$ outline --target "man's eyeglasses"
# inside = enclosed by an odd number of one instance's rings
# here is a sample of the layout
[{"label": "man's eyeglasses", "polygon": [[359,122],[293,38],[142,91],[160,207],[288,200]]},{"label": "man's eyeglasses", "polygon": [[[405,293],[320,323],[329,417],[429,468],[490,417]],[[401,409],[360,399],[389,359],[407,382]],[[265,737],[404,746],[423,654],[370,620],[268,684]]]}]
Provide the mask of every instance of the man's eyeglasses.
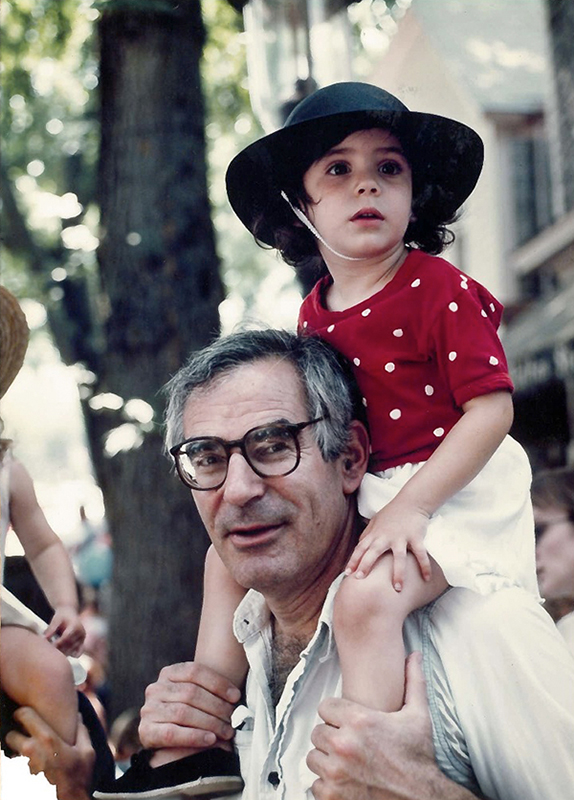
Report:
[{"label": "man's eyeglasses", "polygon": [[215,436],[193,437],[184,441],[169,450],[174,459],[179,476],[184,483],[195,490],[212,490],[220,488],[227,478],[228,465],[232,450],[239,449],[252,470],[260,477],[281,477],[290,474],[299,466],[301,455],[299,435],[302,430],[325,419],[320,417],[300,424],[277,422],[252,428],[239,440],[227,441]]}]

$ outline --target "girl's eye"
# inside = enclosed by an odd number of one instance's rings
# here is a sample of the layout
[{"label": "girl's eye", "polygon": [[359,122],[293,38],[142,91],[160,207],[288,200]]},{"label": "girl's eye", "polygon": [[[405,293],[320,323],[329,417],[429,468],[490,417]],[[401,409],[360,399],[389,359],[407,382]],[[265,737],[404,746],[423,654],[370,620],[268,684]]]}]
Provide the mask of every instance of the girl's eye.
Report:
[{"label": "girl's eye", "polygon": [[349,169],[346,164],[341,162],[337,162],[328,168],[327,173],[333,175],[343,175],[348,173]]},{"label": "girl's eye", "polygon": [[394,161],[387,161],[382,163],[379,167],[379,172],[386,175],[399,175],[402,171],[402,167],[398,162]]}]

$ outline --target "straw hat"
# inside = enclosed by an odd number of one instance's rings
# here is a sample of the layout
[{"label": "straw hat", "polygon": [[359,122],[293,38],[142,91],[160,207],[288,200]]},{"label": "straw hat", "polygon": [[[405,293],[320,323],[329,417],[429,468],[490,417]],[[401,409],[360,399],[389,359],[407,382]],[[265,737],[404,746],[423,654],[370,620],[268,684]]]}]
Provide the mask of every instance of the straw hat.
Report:
[{"label": "straw hat", "polygon": [[0,398],[5,394],[22,366],[28,342],[29,331],[25,316],[17,300],[4,286],[0,286]]},{"label": "straw hat", "polygon": [[286,188],[290,176],[304,161],[305,155],[314,152],[318,140],[340,141],[354,131],[378,127],[390,128],[396,133],[407,152],[414,174],[431,183],[441,185],[445,192],[445,209],[447,217],[455,213],[473,190],[481,171],[483,162],[483,142],[475,131],[458,121],[437,115],[411,111],[398,98],[377,86],[360,82],[340,82],[320,89],[301,101],[292,111],[282,128],[254,142],[238,154],[229,165],[226,177],[227,192],[232,208],[251,233],[262,214],[264,219],[257,232],[258,239],[268,244],[274,244],[274,207],[285,204],[279,198],[282,189]]}]

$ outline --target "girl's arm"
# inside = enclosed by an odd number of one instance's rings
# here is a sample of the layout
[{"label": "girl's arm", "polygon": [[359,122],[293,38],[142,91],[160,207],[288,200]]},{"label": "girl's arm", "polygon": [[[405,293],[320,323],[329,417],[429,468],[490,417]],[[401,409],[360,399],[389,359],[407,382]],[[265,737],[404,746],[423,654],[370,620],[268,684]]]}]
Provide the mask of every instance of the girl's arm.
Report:
[{"label": "girl's arm", "polygon": [[22,545],[31,568],[55,613],[51,623],[45,634],[48,639],[57,633],[60,637],[55,644],[67,654],[74,654],[83,641],[85,634],[78,616],[79,604],[73,568],[66,549],[47,521],[37,499],[32,480],[28,472],[20,462],[12,461],[10,473],[10,519],[12,526]]},{"label": "girl's arm", "polygon": [[478,474],[494,453],[510,429],[513,419],[513,407],[511,394],[505,390],[473,398],[463,405],[463,415],[421,469],[406,483],[393,500],[377,513],[370,522],[349,562],[347,571],[366,575],[384,552],[392,550],[395,560],[393,582],[398,589],[401,585],[407,549],[411,550],[419,562],[424,577],[430,576],[430,565],[423,541],[429,518],[450,498],[463,488]]},{"label": "girl's arm", "polygon": [[463,415],[425,464],[407,483],[395,498],[417,508],[429,518],[440,506],[468,484],[482,469],[497,449],[509,431],[513,421],[513,406],[511,394],[507,391],[499,391],[473,398],[463,405]]}]

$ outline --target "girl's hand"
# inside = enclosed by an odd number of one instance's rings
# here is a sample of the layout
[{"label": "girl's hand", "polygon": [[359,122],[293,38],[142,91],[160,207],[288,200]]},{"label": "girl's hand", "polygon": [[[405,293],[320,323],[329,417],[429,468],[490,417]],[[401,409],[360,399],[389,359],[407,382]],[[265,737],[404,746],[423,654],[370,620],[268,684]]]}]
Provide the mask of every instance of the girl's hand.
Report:
[{"label": "girl's hand", "polygon": [[82,647],[86,633],[76,609],[72,606],[58,606],[56,609],[50,624],[44,634],[45,639],[52,640],[55,647],[66,655],[78,657],[82,651]]},{"label": "girl's hand", "polygon": [[346,570],[347,575],[353,574],[358,578],[366,577],[376,562],[387,552],[392,552],[393,558],[392,582],[396,591],[401,591],[403,586],[407,552],[412,552],[418,563],[423,579],[429,581],[431,576],[431,563],[423,541],[427,529],[429,518],[423,511],[391,502],[372,517],[349,561]]}]

